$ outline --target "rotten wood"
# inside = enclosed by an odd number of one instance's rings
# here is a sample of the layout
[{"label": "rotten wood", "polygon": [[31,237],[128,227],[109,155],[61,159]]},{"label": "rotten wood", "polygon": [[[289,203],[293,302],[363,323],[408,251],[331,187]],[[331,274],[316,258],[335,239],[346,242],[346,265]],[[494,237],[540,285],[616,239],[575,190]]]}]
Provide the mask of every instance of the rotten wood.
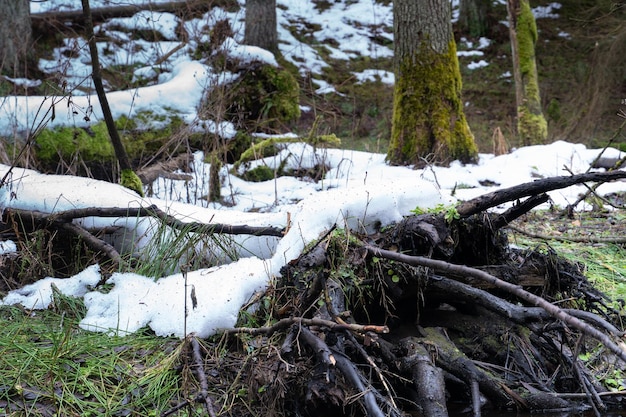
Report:
[{"label": "rotten wood", "polygon": [[173,171],[179,170],[188,171],[192,156],[188,153],[184,153],[175,157],[167,159],[163,161],[159,161],[147,167],[138,170],[137,173],[143,184],[149,184],[156,180],[159,177],[171,179],[189,181],[193,179],[193,176],[186,174],[174,173]]},{"label": "rotten wood", "polygon": [[[437,355],[436,351],[431,352],[427,348],[428,340],[410,337],[401,341],[400,345],[405,352],[400,362],[402,370],[411,374],[414,388],[417,393],[417,402],[422,415],[432,417],[448,417],[446,402],[445,384],[442,370],[434,365],[433,357]],[[432,348],[437,349],[433,344]]]}]

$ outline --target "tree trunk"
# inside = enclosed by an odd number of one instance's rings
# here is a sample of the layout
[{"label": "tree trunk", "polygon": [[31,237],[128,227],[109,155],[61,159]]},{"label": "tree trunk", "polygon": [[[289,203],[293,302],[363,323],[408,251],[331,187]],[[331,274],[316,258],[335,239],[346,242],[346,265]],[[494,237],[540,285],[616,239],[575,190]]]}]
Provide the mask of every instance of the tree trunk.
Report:
[{"label": "tree trunk", "polygon": [[30,49],[31,37],[31,28],[29,4],[29,0],[5,0],[0,3],[0,68],[1,72],[13,77],[18,76],[26,76],[25,71],[27,67],[27,56]]},{"label": "tree trunk", "polygon": [[474,37],[486,36],[488,34],[490,26],[489,17],[489,13],[491,9],[491,0],[460,0],[460,11],[458,23],[459,27],[462,32]]},{"label": "tree trunk", "polygon": [[523,145],[528,145],[545,143],[547,138],[547,122],[542,112],[537,71],[535,57],[535,46],[538,35],[536,24],[528,0],[507,0],[507,4],[516,94],[517,120],[517,130]]},{"label": "tree trunk", "polygon": [[477,148],[463,112],[461,96],[461,77],[452,30],[450,2],[446,0],[400,0],[394,2],[395,66],[396,81],[394,95],[391,142],[387,158],[391,164],[413,164],[422,165],[425,161],[446,164],[455,158],[469,163],[476,158]]},{"label": "tree trunk", "polygon": [[278,53],[277,21],[276,10],[276,0],[246,0],[244,44],[261,47],[274,53]]}]

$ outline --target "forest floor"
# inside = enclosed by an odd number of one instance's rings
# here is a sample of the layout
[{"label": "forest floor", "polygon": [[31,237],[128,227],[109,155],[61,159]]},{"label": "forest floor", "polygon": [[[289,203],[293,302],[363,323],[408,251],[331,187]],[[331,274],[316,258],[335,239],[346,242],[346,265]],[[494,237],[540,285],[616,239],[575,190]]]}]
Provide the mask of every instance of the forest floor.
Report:
[{"label": "forest floor", "polygon": [[[218,336],[208,340],[157,338],[149,330],[121,338],[83,331],[77,325],[85,311],[80,302],[57,294],[51,309],[36,312],[14,307],[1,307],[0,314],[3,330],[0,342],[0,413],[15,416],[89,415],[164,415],[169,411],[180,416],[207,415],[209,397],[217,415],[280,415],[286,407],[295,415],[306,415],[306,410],[298,410],[305,392],[300,390],[320,374],[314,363],[314,354],[294,353],[298,361],[288,363],[281,355],[282,334]],[[551,109],[548,115],[552,138],[603,146],[616,131],[621,121],[615,114],[626,106],[625,59],[626,41],[625,10],[613,1],[570,1],[563,1],[559,19],[539,19],[540,39],[537,50],[538,67],[544,107]],[[595,212],[579,213],[572,219],[555,212],[531,213],[517,220],[509,231],[509,242],[513,245],[556,252],[574,262],[582,262],[585,274],[594,285],[609,296],[616,310],[622,310],[626,292],[626,271],[624,242],[626,218],[622,212],[606,211],[599,207]],[[382,83],[362,87],[353,82],[351,72],[373,64],[355,60],[334,63],[326,76],[343,95],[317,95],[303,82],[302,104],[313,106],[314,112],[306,113],[293,129],[304,135],[312,129],[314,116],[320,116],[317,133],[333,133],[342,138],[345,147],[384,153],[390,126],[392,88]],[[489,66],[476,70],[468,70],[462,57],[464,98],[469,104],[465,110],[481,152],[491,152],[493,130],[499,126],[511,147],[517,146],[514,133],[514,93],[511,80],[500,76],[511,71],[506,29],[498,24],[488,36],[495,41],[484,53]],[[268,326],[274,322],[272,315],[241,314],[240,325],[248,327]],[[327,392],[329,401],[345,402],[346,415],[361,412],[356,398],[343,398],[343,392]],[[610,375],[599,375],[603,383],[619,390],[625,389],[623,369],[613,368]],[[202,366],[210,387],[207,391],[197,373]],[[272,312],[274,295],[269,292],[263,300]],[[378,60],[378,69],[391,69],[389,60]],[[495,10],[498,20],[505,20],[501,7]],[[626,140],[622,135],[616,142],[623,147]],[[197,360],[194,351],[201,351],[202,361]],[[458,36],[459,50],[465,44]]]}]

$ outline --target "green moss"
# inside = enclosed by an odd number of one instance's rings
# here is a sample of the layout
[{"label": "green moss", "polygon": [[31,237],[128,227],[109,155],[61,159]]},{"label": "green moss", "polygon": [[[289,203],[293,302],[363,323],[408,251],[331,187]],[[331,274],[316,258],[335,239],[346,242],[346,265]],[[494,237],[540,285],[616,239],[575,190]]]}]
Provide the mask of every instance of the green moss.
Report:
[{"label": "green moss", "polygon": [[90,135],[86,130],[81,128],[63,127],[56,128],[52,130],[46,129],[41,132],[36,138],[37,158],[45,164],[56,163],[62,160],[68,161],[79,155],[84,160],[103,162],[114,159],[114,151],[109,139],[105,124],[102,122],[92,126]]},{"label": "green moss", "polygon": [[241,153],[239,160],[234,165],[235,170],[243,163],[257,159],[273,155],[276,153],[275,145],[282,143],[292,143],[305,142],[315,147],[324,146],[338,146],[341,144],[341,140],[334,134],[330,134],[328,135],[322,135],[312,136],[308,138],[294,137],[272,137],[265,139],[260,142],[251,145],[248,149]]},{"label": "green moss", "polygon": [[135,172],[129,169],[126,169],[121,172],[120,184],[125,187],[138,193],[142,197],[144,196],[143,189],[143,185],[140,179]]},{"label": "green moss", "polygon": [[527,145],[544,143],[547,137],[548,129],[547,121],[542,114],[532,114],[527,108],[522,106],[517,110],[518,118],[518,133],[524,140],[524,144]]},{"label": "green moss", "polygon": [[546,109],[546,113],[549,119],[550,119],[555,122],[558,122],[561,118],[561,105],[559,101],[554,98],[550,100]]},{"label": "green moss", "polygon": [[242,176],[244,180],[252,182],[261,182],[271,180],[275,178],[275,173],[272,169],[265,165],[260,165],[256,167],[245,172]]},{"label": "green moss", "polygon": [[232,118],[245,117],[244,123],[251,124],[261,123],[268,127],[275,127],[287,122],[295,120],[300,117],[299,96],[299,86],[297,80],[289,71],[269,65],[262,65],[248,71],[238,80],[232,91],[234,99],[229,111]]},{"label": "green moss", "polygon": [[447,163],[454,159],[458,159],[464,162],[474,161],[477,155],[477,148],[463,111],[463,106],[460,95],[462,84],[455,43],[451,40],[446,54],[438,54],[425,44],[414,57],[405,57],[399,66],[400,75],[396,79],[391,141],[387,158],[391,164],[423,164],[424,158],[439,163]]},{"label": "green moss", "polygon": [[535,46],[538,36],[536,23],[529,4],[528,0],[522,0],[517,18],[517,25],[516,30],[518,46],[517,52],[522,84],[523,96],[522,103],[518,109],[518,133],[524,145],[538,144],[545,143],[547,138],[547,122],[542,114],[541,102],[535,56]]},{"label": "green moss", "polygon": [[[86,128],[70,127],[59,127],[52,129],[45,129],[37,135],[35,149],[37,158],[45,169],[55,170],[56,166],[61,162],[65,165],[78,162],[82,165],[90,167],[94,164],[103,164],[115,162],[116,158],[105,122],[99,122]],[[171,137],[184,125],[181,118],[175,116],[169,117],[155,115],[150,112],[143,112],[131,118],[122,116],[115,122],[125,148],[131,160],[139,159],[142,155],[160,150],[171,141]],[[145,128],[159,121],[159,128]],[[175,153],[176,149],[168,149],[169,153]],[[181,146],[177,143],[171,146]],[[76,171],[82,172],[81,168]]]}]

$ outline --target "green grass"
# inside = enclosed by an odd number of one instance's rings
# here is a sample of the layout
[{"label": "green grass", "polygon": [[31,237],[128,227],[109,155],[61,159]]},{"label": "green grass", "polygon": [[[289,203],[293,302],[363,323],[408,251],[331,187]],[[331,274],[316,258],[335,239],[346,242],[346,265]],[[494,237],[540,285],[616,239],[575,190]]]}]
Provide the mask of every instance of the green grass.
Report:
[{"label": "green grass", "polygon": [[581,263],[584,267],[584,274],[594,286],[613,300],[626,299],[626,249],[623,244],[607,242],[600,243],[567,241],[567,236],[576,239],[587,236],[591,239],[596,238],[611,240],[611,237],[619,238],[624,236],[624,215],[620,212],[605,213],[601,215],[594,212],[580,212],[575,220],[558,217],[551,213],[544,211],[537,211],[528,215],[528,221],[519,227],[529,232],[557,238],[548,240],[530,237],[511,231],[510,236],[511,242],[521,247],[534,248],[541,244],[547,244],[559,255],[572,262]]},{"label": "green grass", "polygon": [[171,407],[170,401],[180,402],[180,374],[175,370],[182,341],[157,337],[147,332],[139,333],[125,337],[112,337],[106,334],[83,331],[78,326],[79,318],[74,314],[82,312],[81,301],[57,295],[55,306],[49,310],[30,313],[15,307],[0,307],[0,324],[4,330],[0,341],[0,414],[12,416],[74,415],[89,416],[122,415],[149,416],[158,415]]}]

